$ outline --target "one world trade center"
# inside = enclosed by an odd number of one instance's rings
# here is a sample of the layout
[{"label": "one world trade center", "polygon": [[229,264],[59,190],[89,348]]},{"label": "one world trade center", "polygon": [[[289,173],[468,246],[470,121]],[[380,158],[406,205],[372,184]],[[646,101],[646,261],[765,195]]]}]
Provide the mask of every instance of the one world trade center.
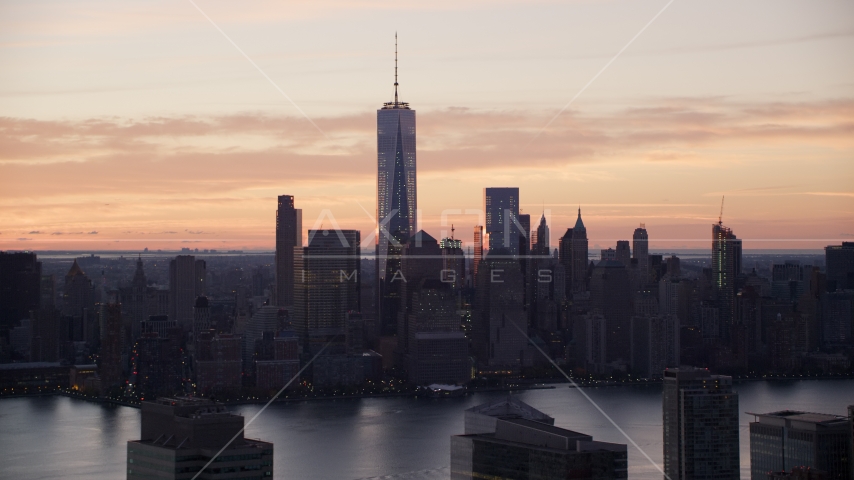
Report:
[{"label": "one world trade center", "polygon": [[377,263],[380,299],[380,319],[382,334],[390,334],[394,332],[399,300],[399,283],[406,280],[396,277],[400,264],[400,246],[416,232],[417,208],[416,169],[416,132],[415,111],[411,109],[408,103],[399,101],[397,74],[397,40],[395,46],[395,68],[394,101],[385,103],[377,112],[377,152],[378,156],[377,197]]}]

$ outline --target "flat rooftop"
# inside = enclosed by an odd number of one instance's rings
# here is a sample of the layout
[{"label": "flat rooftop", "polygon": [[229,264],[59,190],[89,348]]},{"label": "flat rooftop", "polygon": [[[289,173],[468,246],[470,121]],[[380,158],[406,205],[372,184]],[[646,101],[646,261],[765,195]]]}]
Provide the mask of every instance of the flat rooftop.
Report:
[{"label": "flat rooftop", "polygon": [[761,413],[745,412],[760,419],[766,418],[773,419],[788,420],[802,422],[817,424],[824,424],[826,425],[835,424],[841,421],[847,422],[848,417],[838,415],[788,410],[766,413]]}]

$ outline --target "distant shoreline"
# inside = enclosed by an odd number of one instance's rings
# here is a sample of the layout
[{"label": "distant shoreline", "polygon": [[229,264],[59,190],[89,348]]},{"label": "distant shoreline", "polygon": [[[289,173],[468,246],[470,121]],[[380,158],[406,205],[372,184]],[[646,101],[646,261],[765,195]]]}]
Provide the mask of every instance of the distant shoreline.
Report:
[{"label": "distant shoreline", "polygon": [[[308,397],[285,397],[277,399],[272,403],[293,403],[318,401],[360,399],[367,398],[420,397],[416,391],[406,392],[372,393],[343,395],[328,395]],[[572,383],[555,379],[543,379],[541,381],[524,384],[501,387],[488,387],[469,389],[465,395],[478,393],[499,392],[507,392],[550,389],[556,389],[565,386],[569,388],[576,388]],[[61,396],[94,403],[108,405],[123,406],[140,409],[139,403],[107,398],[89,396],[62,390],[60,391],[4,396],[0,399],[34,397]],[[854,374],[847,375],[795,376],[755,376],[733,377],[734,384],[757,382],[837,380],[854,380]],[[575,382],[578,388],[596,388],[662,385],[662,379],[651,379],[653,380],[622,382],[617,381]],[[270,398],[260,398],[258,399],[224,400],[216,400],[225,405],[265,405]]]}]

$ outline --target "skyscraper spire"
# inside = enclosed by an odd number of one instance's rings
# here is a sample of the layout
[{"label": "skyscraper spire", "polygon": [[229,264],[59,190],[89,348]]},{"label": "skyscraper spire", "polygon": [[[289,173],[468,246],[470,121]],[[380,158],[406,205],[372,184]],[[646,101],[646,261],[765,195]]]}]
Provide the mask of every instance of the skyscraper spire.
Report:
[{"label": "skyscraper spire", "polygon": [[395,32],[395,78],[394,87],[395,91],[394,96],[394,102],[395,104],[399,103],[398,98],[398,49],[397,32]]}]

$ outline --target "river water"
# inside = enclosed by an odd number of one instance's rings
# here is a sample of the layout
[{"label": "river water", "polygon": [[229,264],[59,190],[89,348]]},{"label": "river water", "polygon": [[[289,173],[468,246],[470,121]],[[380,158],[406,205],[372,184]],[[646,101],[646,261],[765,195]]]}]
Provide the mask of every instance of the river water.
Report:
[{"label": "river water", "polygon": [[[492,391],[450,399],[429,399],[396,397],[319,401],[272,405],[246,429],[246,436],[274,442],[275,479],[440,479],[449,477],[450,436],[463,431],[463,411],[467,408],[508,395]],[[57,396],[0,399],[0,479],[121,479],[125,477],[126,441],[139,437],[139,409],[101,405]],[[736,384],[742,412],[765,412],[788,409],[845,415],[848,404],[854,404],[854,379],[824,380],[753,381]],[[664,477],[600,412],[577,391],[560,384],[554,389],[522,391],[513,395],[555,418],[556,425],[592,435],[597,440],[629,444],[629,479],[660,479]],[[662,463],[661,385],[591,388],[584,391],[655,462]],[[748,424],[754,417],[743,413],[740,420],[742,478],[749,479],[749,445]],[[260,404],[231,407],[249,419],[261,409]]]}]

